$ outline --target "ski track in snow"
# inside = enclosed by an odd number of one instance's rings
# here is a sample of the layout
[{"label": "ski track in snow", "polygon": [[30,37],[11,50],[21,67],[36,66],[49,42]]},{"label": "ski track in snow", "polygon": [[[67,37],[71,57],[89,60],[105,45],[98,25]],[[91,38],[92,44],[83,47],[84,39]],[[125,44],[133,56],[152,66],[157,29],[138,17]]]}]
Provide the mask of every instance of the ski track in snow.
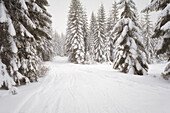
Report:
[{"label": "ski track in snow", "polygon": [[16,109],[13,113],[169,113],[170,109],[170,84],[161,79],[144,76],[142,77],[123,74],[117,71],[113,70],[111,65],[79,65],[68,63],[66,62],[67,58],[56,58],[59,59],[52,62],[45,63],[50,69],[48,74],[44,79],[41,84],[36,90],[21,106]]}]

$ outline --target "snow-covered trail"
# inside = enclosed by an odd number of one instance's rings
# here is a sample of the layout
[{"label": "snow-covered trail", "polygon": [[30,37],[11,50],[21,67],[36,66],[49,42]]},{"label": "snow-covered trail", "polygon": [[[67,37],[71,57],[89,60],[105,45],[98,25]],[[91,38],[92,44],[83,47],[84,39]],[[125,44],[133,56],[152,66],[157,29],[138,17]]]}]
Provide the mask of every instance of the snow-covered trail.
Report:
[{"label": "snow-covered trail", "polygon": [[126,75],[118,72],[112,69],[112,66],[108,65],[79,65],[68,63],[66,62],[66,58],[58,58],[53,62],[49,62],[46,64],[50,69],[50,71],[37,90],[19,107],[17,109],[14,113],[169,113],[170,109],[170,85],[166,81],[156,78],[146,76],[142,77],[138,76]]}]

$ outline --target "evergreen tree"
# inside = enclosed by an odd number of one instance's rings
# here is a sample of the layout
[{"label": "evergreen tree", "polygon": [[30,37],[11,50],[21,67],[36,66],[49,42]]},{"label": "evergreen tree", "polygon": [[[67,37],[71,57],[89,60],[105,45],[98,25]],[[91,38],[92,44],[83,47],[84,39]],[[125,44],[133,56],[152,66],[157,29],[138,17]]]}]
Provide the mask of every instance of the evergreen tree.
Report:
[{"label": "evergreen tree", "polygon": [[96,59],[95,58],[95,54],[93,53],[95,53],[94,48],[94,42],[96,38],[97,40],[97,21],[95,16],[93,12],[92,11],[90,23],[89,36],[90,50],[91,61],[92,60]]},{"label": "evergreen tree", "polygon": [[109,14],[109,18],[107,20],[107,26],[106,30],[107,28],[107,33],[110,33],[114,27],[117,22],[119,18],[118,17],[119,13],[118,12],[118,6],[116,5],[118,5],[116,1],[114,1],[113,5],[112,3],[112,8]]},{"label": "evergreen tree", "polygon": [[114,62],[113,68],[115,69],[119,69],[121,72],[133,74],[140,75],[146,74],[148,70],[148,67],[146,62],[144,58],[144,54],[145,52],[143,44],[141,43],[140,24],[137,22],[135,13],[133,12],[136,10],[135,3],[132,1],[134,0],[122,0],[118,3],[120,8],[124,8],[121,14],[121,19],[118,21],[113,30],[116,35],[115,40],[114,38],[114,43],[116,47],[114,53]]},{"label": "evergreen tree", "polygon": [[65,44],[66,38],[65,34],[62,33],[61,36],[62,42],[61,40],[62,43],[62,45],[61,50],[62,48],[61,56],[66,56],[66,51]]},{"label": "evergreen tree", "polygon": [[66,39],[67,37],[66,43],[66,47],[69,58],[69,61],[76,63],[84,63],[85,53],[85,45],[83,33],[83,21],[84,23],[83,18],[84,18],[83,13],[83,9],[81,4],[79,0],[72,0],[71,3],[69,12],[67,28],[67,32]]},{"label": "evergreen tree", "polygon": [[36,0],[36,1],[31,3],[29,6],[29,11],[31,20],[33,20],[36,26],[36,28],[32,33],[34,36],[38,44],[37,49],[38,55],[43,61],[47,61],[51,59],[53,53],[52,40],[52,30],[51,25],[52,21],[51,20],[51,16],[47,11],[45,7],[49,5],[48,4],[47,0]]},{"label": "evergreen tree", "polygon": [[[13,80],[12,84],[17,83],[15,84],[20,85],[20,81],[26,83],[32,81],[37,81],[38,77],[39,77],[40,65],[41,61],[38,55],[37,48],[44,42],[38,40],[37,36],[41,36],[38,38],[43,38],[42,33],[43,32],[37,32],[37,28],[38,29],[41,22],[43,20],[34,18],[35,16],[33,13],[37,14],[42,11],[40,7],[37,5],[38,1],[39,0],[33,1],[17,0],[0,0],[0,27],[2,27],[2,32],[1,32],[4,36],[5,37],[0,37],[4,43],[0,43],[0,49],[1,47],[0,55],[2,63],[3,71],[6,67],[8,74],[12,79]],[[4,86],[9,88],[9,86],[5,85]],[[46,26],[45,24],[44,27]]]},{"label": "evergreen tree", "polygon": [[153,61],[153,53],[154,55],[153,44],[151,38],[151,37],[153,33],[152,28],[153,30],[152,25],[150,20],[150,16],[148,12],[147,11],[144,18],[143,27],[142,25],[143,31],[143,35],[144,41],[143,41],[145,49],[147,53],[147,59],[148,63],[152,63]]},{"label": "evergreen tree", "polygon": [[[23,79],[25,83],[30,81],[28,79],[29,74],[27,73],[28,76],[25,76],[23,73],[22,75],[21,69],[22,63],[22,59],[20,59],[20,54],[18,53],[22,53],[23,54],[21,50],[20,52],[20,45],[23,43],[20,41],[20,37],[18,37],[18,34],[26,35],[30,35],[28,31],[25,29],[24,24],[29,24],[31,20],[30,21],[28,16],[27,9],[25,2],[17,1],[17,2],[14,0],[2,0],[2,1],[4,4],[6,11],[7,9],[8,15],[8,33],[5,33],[6,37],[5,39],[8,44],[6,44],[6,47],[3,47],[4,49],[2,54],[1,55],[2,61],[6,66],[8,72],[11,77],[13,78],[14,82],[18,84],[18,86]],[[22,42],[26,43],[25,37],[23,39],[24,41]],[[27,70],[29,70],[28,67]],[[7,30],[6,28],[5,30]],[[10,45],[10,49],[9,47]],[[33,76],[35,76],[34,74]],[[31,78],[31,75],[30,76]]]},{"label": "evergreen tree", "polygon": [[105,62],[108,56],[105,56],[105,47],[106,37],[106,33],[105,18],[105,13],[103,3],[98,11],[97,24],[98,25],[97,32],[97,36],[94,41],[95,56],[95,60],[98,62]]},{"label": "evergreen tree", "polygon": [[65,38],[64,34],[59,35],[56,31],[55,31],[53,35],[53,42],[54,48],[55,52],[54,50],[55,55],[57,55],[63,57],[65,54]]},{"label": "evergreen tree", "polygon": [[[159,43],[160,46],[158,51],[157,52],[158,56],[160,54],[165,54],[165,52],[168,56],[169,61],[170,59],[170,26],[169,28],[170,24],[170,12],[169,14],[170,10],[169,11],[170,7],[170,1],[168,0],[152,0],[149,6],[144,9],[143,12],[152,11],[161,11],[161,15],[160,13],[156,26],[154,30],[154,34],[153,34],[152,38],[161,38],[161,43]],[[170,63],[169,63],[166,68],[163,74],[163,75],[165,78],[169,78],[170,76]]]},{"label": "evergreen tree", "polygon": [[89,34],[88,23],[87,16],[85,11],[83,11],[83,23],[82,27],[83,33],[84,42],[85,44],[84,43],[85,49],[85,60],[84,58],[85,62],[83,63],[88,64],[91,62],[90,55],[90,43]]},{"label": "evergreen tree", "polygon": [[15,83],[12,77],[15,77],[14,72],[17,72],[18,68],[17,67],[17,62],[15,62],[17,59],[16,55],[18,51],[16,44],[14,40],[14,36],[16,35],[16,31],[15,30],[12,22],[11,19],[10,14],[9,16],[8,11],[4,3],[4,1],[0,0],[0,87],[4,86],[11,89],[12,85],[15,85]]},{"label": "evergreen tree", "polygon": [[17,30],[18,30],[17,36],[19,41],[18,45],[19,49],[18,56],[19,56],[21,60],[21,64],[20,71],[22,74],[23,75],[27,77],[32,81],[37,81],[39,75],[40,70],[40,66],[41,60],[46,60],[49,58],[48,55],[52,56],[51,55],[50,53],[43,54],[50,49],[47,48],[51,47],[52,44],[49,44],[51,39],[48,37],[52,37],[48,34],[44,32],[46,32],[50,29],[49,24],[51,24],[47,22],[50,17],[47,17],[44,5],[46,4],[43,4],[45,0],[40,3],[39,2],[41,1],[37,0],[35,1],[20,1],[21,5],[22,12],[26,12],[25,14],[23,13],[18,13],[19,16],[18,17],[16,20],[16,21],[21,20],[21,22],[15,26],[19,27],[18,28]]},{"label": "evergreen tree", "polygon": [[53,44],[54,48],[55,52],[54,50],[55,55],[59,56],[58,55],[60,56],[61,50],[61,44],[60,46],[61,42],[61,38],[57,32],[55,31],[53,35]]},{"label": "evergreen tree", "polygon": [[112,33],[113,29],[115,25],[118,21],[119,20],[118,15],[119,15],[118,10],[117,2],[115,1],[112,7],[112,10],[110,11],[110,15],[108,19],[107,26],[107,37],[109,38],[110,42],[110,59],[113,63],[113,59],[114,53],[113,52],[115,47],[114,46],[113,42],[115,35],[114,37],[114,33]]},{"label": "evergreen tree", "polygon": [[105,62],[110,62],[110,49],[111,51],[110,44],[111,46],[110,42],[111,44],[110,39],[109,37],[106,37],[105,43],[104,54],[105,58]]}]

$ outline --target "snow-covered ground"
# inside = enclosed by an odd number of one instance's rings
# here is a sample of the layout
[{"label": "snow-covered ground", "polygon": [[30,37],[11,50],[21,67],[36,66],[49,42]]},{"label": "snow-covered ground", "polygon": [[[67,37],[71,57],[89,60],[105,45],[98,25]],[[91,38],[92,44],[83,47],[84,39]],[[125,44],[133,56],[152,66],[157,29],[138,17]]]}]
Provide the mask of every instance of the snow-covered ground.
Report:
[{"label": "snow-covered ground", "polygon": [[56,59],[52,62],[48,62],[45,64],[50,70],[45,78],[41,79],[39,83],[34,83],[19,87],[19,93],[16,95],[11,95],[8,91],[4,90],[0,90],[0,113],[170,113],[170,81],[166,81],[161,78],[160,75],[161,72],[165,66],[165,64],[160,64],[150,65],[149,76],[136,76],[123,74],[117,71],[112,69],[112,65],[103,65],[99,64],[87,65],[80,65],[72,64],[67,62],[67,58],[56,57]]}]

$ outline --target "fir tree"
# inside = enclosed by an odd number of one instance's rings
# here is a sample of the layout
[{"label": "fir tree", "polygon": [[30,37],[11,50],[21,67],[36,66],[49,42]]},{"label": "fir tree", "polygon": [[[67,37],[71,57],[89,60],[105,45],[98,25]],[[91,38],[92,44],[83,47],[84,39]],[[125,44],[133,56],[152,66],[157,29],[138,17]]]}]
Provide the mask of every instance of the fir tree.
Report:
[{"label": "fir tree", "polygon": [[110,59],[113,63],[113,59],[114,53],[113,52],[115,47],[114,46],[113,42],[115,35],[114,37],[114,33],[112,33],[113,29],[115,25],[118,21],[119,17],[118,19],[119,12],[118,14],[118,9],[117,2],[115,1],[112,7],[112,11],[111,9],[107,24],[107,37],[109,38],[110,44]]},{"label": "fir tree", "polygon": [[51,59],[53,53],[52,40],[51,42],[52,38],[52,30],[51,25],[52,21],[51,20],[51,16],[47,11],[45,7],[49,5],[48,4],[47,0],[35,0],[37,1],[33,2],[29,5],[29,11],[31,20],[33,20],[36,26],[36,28],[32,33],[34,36],[38,44],[37,49],[38,55],[43,61],[47,61]]},{"label": "fir tree", "polygon": [[14,27],[7,9],[4,3],[4,1],[0,0],[0,87],[4,86],[11,89],[12,85],[15,85],[15,83],[12,77],[14,77],[14,72],[17,72],[18,68],[17,69],[17,65],[15,61],[17,59],[16,55],[18,51],[16,44],[14,40],[14,37],[16,34]]},{"label": "fir tree", "polygon": [[[159,38],[161,39],[161,43],[158,45],[160,45],[158,49],[160,49],[157,52],[158,56],[160,54],[166,54],[164,53],[168,54],[168,58],[170,61],[170,26],[169,28],[170,24],[170,12],[169,14],[170,10],[169,11],[170,7],[170,1],[168,0],[152,0],[149,6],[144,9],[143,12],[152,11],[161,11],[161,13],[158,19],[156,26],[154,30],[154,34],[153,34],[152,38]],[[170,64],[168,64],[163,74],[163,75],[165,78],[169,78],[170,76]]]},{"label": "fir tree", "polygon": [[67,37],[66,44],[67,53],[69,57],[69,61],[76,63],[84,63],[85,53],[85,45],[83,33],[82,27],[83,29],[83,21],[84,23],[83,19],[84,15],[83,17],[83,9],[81,4],[79,0],[72,0],[71,3],[69,12],[67,28],[67,32],[66,39]]},{"label": "fir tree", "polygon": [[84,41],[85,45],[84,43],[85,49],[85,58],[84,61],[85,59],[84,63],[86,64],[89,64],[91,62],[90,55],[90,43],[89,34],[88,23],[87,16],[85,11],[83,11],[83,23],[82,28]]},{"label": "fir tree", "polygon": [[145,52],[142,42],[141,44],[140,28],[140,24],[137,22],[135,13],[133,12],[136,10],[135,3],[132,1],[134,0],[122,0],[118,3],[120,8],[124,8],[122,13],[121,14],[121,19],[118,21],[113,30],[116,35],[115,40],[114,38],[114,43],[116,47],[114,53],[114,62],[113,68],[115,69],[119,69],[121,72],[133,74],[140,75],[146,74],[148,70],[148,67],[146,62],[144,58],[144,54]]},{"label": "fir tree", "polygon": [[54,48],[55,52],[54,50],[55,55],[57,55],[63,57],[65,54],[65,38],[64,34],[59,35],[56,31],[55,31],[53,35],[53,44]]},{"label": "fir tree", "polygon": [[[41,19],[34,18],[35,16],[33,13],[37,14],[36,16],[40,16],[41,15],[37,15],[42,11],[39,5],[37,5],[39,0],[35,1],[15,0],[0,0],[0,9],[4,9],[0,11],[0,22],[3,31],[1,32],[4,36],[2,42],[6,41],[4,42],[6,43],[1,43],[0,47],[1,49],[1,56],[2,66],[4,70],[6,68],[9,75],[18,86],[22,82],[26,83],[32,81],[37,81],[38,78],[40,73],[40,68],[39,68],[41,61],[38,55],[39,55],[37,51],[38,47],[42,45],[39,43],[43,43],[43,41],[38,40],[37,35],[44,39],[45,35],[43,38],[42,32],[36,32],[40,25],[41,27],[41,22],[43,23]],[[46,23],[40,28],[44,28],[46,26],[47,22],[43,22]],[[5,85],[5,87],[9,87],[7,86]]]},{"label": "fir tree", "polygon": [[110,33],[114,27],[117,22],[119,18],[118,17],[119,13],[118,12],[117,2],[115,0],[113,4],[112,3],[112,8],[109,14],[109,18],[107,20],[107,32]]},{"label": "fir tree", "polygon": [[97,37],[96,37],[94,42],[95,56],[95,60],[98,62],[104,62],[106,61],[105,50],[106,34],[105,18],[105,13],[103,3],[98,11],[97,24],[98,25],[97,32]]},{"label": "fir tree", "polygon": [[61,42],[61,38],[59,34],[55,31],[53,35],[53,44],[55,52],[54,50],[54,52],[56,56],[60,56],[61,48],[61,44],[60,46]]},{"label": "fir tree", "polygon": [[144,16],[144,20],[142,28],[143,28],[143,35],[144,41],[143,41],[145,49],[147,53],[147,59],[148,63],[152,63],[153,61],[153,53],[154,55],[153,44],[151,39],[152,33],[153,35],[152,25],[150,20],[150,16],[148,12],[146,12],[146,14]]},{"label": "fir tree", "polygon": [[95,58],[94,44],[95,39],[97,39],[97,22],[96,18],[94,14],[94,12],[92,12],[91,17],[90,23],[90,27],[89,31],[90,29],[89,34],[89,38],[90,48],[90,52],[91,60],[94,60]]},{"label": "fir tree", "polygon": [[[18,86],[23,79],[25,83],[28,82],[29,82],[28,77],[29,76],[24,76],[20,70],[20,69],[22,65],[22,61],[20,58],[19,53],[21,52],[19,48],[19,47],[21,43],[19,39],[20,37],[17,36],[18,34],[19,33],[27,31],[24,29],[26,31],[21,31],[24,30],[20,27],[22,26],[23,27],[22,23],[24,22],[20,21],[17,21],[21,19],[19,18],[24,18],[27,23],[30,23],[26,20],[28,20],[27,12],[26,13],[27,7],[23,4],[26,2],[17,1],[17,2],[13,0],[5,0],[1,2],[3,2],[6,10],[7,10],[8,14],[8,19],[7,24],[8,22],[8,28],[6,30],[8,29],[8,33],[5,33],[6,37],[5,39],[6,41],[6,46],[3,47],[3,52],[1,55],[2,61],[6,66],[8,73],[13,79],[16,84],[17,82]],[[29,33],[27,32],[26,32],[27,34]],[[26,16],[27,18],[25,18]],[[25,40],[24,42],[26,42]]]}]

